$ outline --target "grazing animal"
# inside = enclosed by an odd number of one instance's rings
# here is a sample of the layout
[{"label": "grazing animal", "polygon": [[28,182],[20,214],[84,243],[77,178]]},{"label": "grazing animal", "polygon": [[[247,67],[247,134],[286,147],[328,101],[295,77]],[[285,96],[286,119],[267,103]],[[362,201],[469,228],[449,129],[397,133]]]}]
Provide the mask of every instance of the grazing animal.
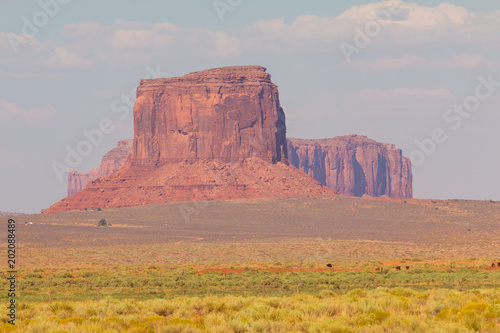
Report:
[{"label": "grazing animal", "polygon": [[407,266],[405,267],[407,271],[408,270],[410,269],[410,266]]},{"label": "grazing animal", "polygon": [[378,267],[374,270],[379,271],[382,269]]},{"label": "grazing animal", "polygon": [[399,270],[397,271],[401,270],[401,266],[396,266],[396,268],[395,266],[396,270]]},{"label": "grazing animal", "polygon": [[332,264],[327,264],[326,266],[331,268],[332,266]]},{"label": "grazing animal", "polygon": [[499,263],[498,261],[497,266],[500,267],[500,262]]},{"label": "grazing animal", "polygon": [[495,266],[494,262],[493,264],[492,262],[491,267],[494,268]]}]

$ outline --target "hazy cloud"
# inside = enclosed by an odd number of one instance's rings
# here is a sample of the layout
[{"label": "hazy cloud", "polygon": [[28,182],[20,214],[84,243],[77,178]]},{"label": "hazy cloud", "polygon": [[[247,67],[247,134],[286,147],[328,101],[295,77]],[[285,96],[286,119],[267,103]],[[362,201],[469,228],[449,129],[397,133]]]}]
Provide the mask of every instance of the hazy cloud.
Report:
[{"label": "hazy cloud", "polygon": [[5,124],[10,124],[20,119],[21,119],[29,125],[32,126],[37,126],[42,124],[54,116],[57,112],[54,106],[48,104],[41,107],[32,108],[26,109],[14,103],[9,102],[3,99],[0,99],[0,123]]},{"label": "hazy cloud", "polygon": [[[397,45],[419,45],[425,43],[435,43],[476,46],[480,44],[493,49],[500,47],[498,31],[500,27],[500,12],[490,13],[470,13],[465,8],[442,2],[438,7],[429,7],[416,4],[394,1],[385,1],[353,7],[336,17],[321,17],[310,15],[299,16],[292,24],[286,24],[284,19],[275,19],[259,22],[248,28],[257,32],[252,34],[256,38],[262,38],[258,33],[265,34],[264,40],[268,43],[260,43],[270,50],[278,50],[282,52],[294,52],[298,49],[308,52],[330,52],[334,45],[337,49],[340,42],[352,42],[356,34],[357,29],[363,31],[367,22],[374,22],[383,18],[384,25],[379,35],[372,39],[373,44],[388,46],[388,53]],[[382,11],[390,12],[389,8],[393,12],[387,21],[384,16],[379,15]],[[260,45],[257,41],[244,41],[252,45]]]},{"label": "hazy cloud", "polygon": [[[308,53],[339,54],[339,43],[353,41],[357,30],[363,30],[366,23],[376,20],[381,12],[390,8],[397,8],[385,22],[380,34],[371,42],[379,48],[370,47],[369,56],[372,52],[379,58],[363,65],[371,70],[399,69],[428,67],[467,68],[477,67],[489,60],[484,56],[473,53],[478,44],[485,49],[498,49],[500,45],[500,12],[488,13],[472,13],[461,7],[446,3],[433,7],[422,6],[417,4],[394,1],[385,1],[353,7],[336,17],[305,15],[299,16],[290,24],[282,18],[260,21],[248,27],[219,30],[200,28],[183,28],[168,22],[157,23],[117,20],[108,26],[94,22],[83,22],[65,26],[57,39],[40,42],[33,38],[20,47],[28,54],[36,54],[38,63],[44,65],[86,69],[93,66],[127,66],[155,62],[167,58],[171,61],[182,59],[228,58],[255,51],[281,53]],[[422,44],[429,45],[435,43],[452,46],[469,47],[471,51],[452,59],[438,60],[426,59],[413,53],[418,53]],[[408,48],[407,54],[395,59],[389,57],[396,46],[415,45]],[[3,63],[20,63],[26,60],[22,57],[15,57],[14,52],[4,53]],[[0,32],[0,42],[3,48],[9,45],[6,32]]]},{"label": "hazy cloud", "polygon": [[88,68],[91,66],[92,62],[77,55],[73,53],[64,47],[56,47],[52,53],[46,63],[51,66],[61,67],[84,68]]}]

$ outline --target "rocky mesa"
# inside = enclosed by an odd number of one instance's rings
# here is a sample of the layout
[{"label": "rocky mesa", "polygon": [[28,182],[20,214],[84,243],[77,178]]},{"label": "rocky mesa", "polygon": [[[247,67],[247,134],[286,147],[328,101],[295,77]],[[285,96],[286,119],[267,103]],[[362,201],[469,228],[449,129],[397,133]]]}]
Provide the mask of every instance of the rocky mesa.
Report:
[{"label": "rocky mesa", "polygon": [[349,135],[332,138],[312,140],[296,139],[288,139],[288,158],[290,163],[318,181],[342,194],[361,197],[412,198],[412,172],[410,160],[402,155],[402,151],[391,144],[379,143],[364,136],[354,135]]},{"label": "rocky mesa", "polygon": [[177,78],[142,80],[137,90],[137,99],[134,108],[134,138],[131,156],[120,169],[110,175],[93,181],[83,190],[58,202],[44,212],[51,212],[98,207],[102,208],[134,206],[169,201],[202,200],[288,196],[307,194],[312,195],[332,194],[334,192],[287,163],[287,153],[285,115],[280,105],[277,86],[271,82],[271,77],[262,66],[239,66],[211,69],[193,73]]},{"label": "rocky mesa", "polygon": [[74,170],[71,170],[68,175],[68,186],[67,195],[71,196],[81,191],[92,181],[110,174],[122,167],[130,155],[132,150],[133,140],[120,140],[115,148],[114,148],[103,156],[99,169],[92,169],[86,173],[80,173]]}]

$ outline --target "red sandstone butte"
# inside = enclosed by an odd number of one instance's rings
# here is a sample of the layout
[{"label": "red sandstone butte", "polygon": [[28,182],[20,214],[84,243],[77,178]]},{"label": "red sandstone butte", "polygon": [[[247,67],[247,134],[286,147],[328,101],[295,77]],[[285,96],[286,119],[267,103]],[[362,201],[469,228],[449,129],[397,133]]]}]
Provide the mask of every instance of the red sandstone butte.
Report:
[{"label": "red sandstone butte", "polygon": [[122,167],[130,155],[132,148],[133,140],[120,140],[116,147],[103,156],[99,169],[92,169],[86,173],[80,173],[71,169],[68,175],[68,188],[67,193],[69,197],[82,190],[92,181],[110,174]]},{"label": "red sandstone butte", "polygon": [[379,143],[364,136],[354,135],[348,135],[334,138],[313,140],[293,139],[288,139],[288,159],[291,164],[303,171],[318,181],[341,194],[362,197],[412,198],[412,170],[410,160],[402,155],[402,151],[391,144]]},{"label": "red sandstone butte", "polygon": [[177,78],[142,80],[137,90],[137,99],[134,109],[134,138],[132,154],[120,169],[108,176],[93,181],[83,190],[58,202],[43,213],[90,208],[124,207],[171,201],[248,198],[283,196],[333,194],[330,189],[288,164],[285,119],[284,112],[280,105],[277,86],[273,84],[265,68],[258,66],[240,66],[211,69],[193,73]]}]

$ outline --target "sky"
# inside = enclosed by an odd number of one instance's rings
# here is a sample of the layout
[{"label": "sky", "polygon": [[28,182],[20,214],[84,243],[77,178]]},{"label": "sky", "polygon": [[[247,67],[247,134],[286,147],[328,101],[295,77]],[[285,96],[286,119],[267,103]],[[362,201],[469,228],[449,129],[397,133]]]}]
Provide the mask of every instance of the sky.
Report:
[{"label": "sky", "polygon": [[100,1],[92,0],[0,0],[0,189],[0,211],[38,213],[67,195],[67,170],[87,171],[98,166],[103,155],[115,146],[119,139],[133,139],[132,105],[135,99],[135,90],[141,78],[172,77],[214,67],[238,65],[261,65],[267,68],[279,90],[281,103],[287,116],[287,137],[325,138],[349,134],[360,134],[381,142],[395,144],[413,163],[415,198],[500,200],[499,154],[500,130],[500,2],[487,0],[442,2],[433,0],[406,2],[397,1],[199,0]]}]

